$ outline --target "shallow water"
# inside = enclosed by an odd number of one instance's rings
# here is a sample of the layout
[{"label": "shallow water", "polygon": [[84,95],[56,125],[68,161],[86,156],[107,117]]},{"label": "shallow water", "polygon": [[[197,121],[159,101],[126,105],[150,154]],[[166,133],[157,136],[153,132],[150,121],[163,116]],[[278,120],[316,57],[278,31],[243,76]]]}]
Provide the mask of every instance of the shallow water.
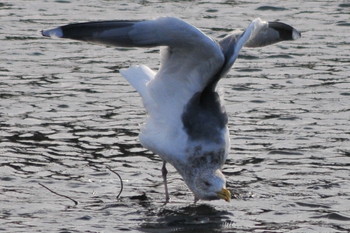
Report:
[{"label": "shallow water", "polygon": [[[107,1],[90,0],[22,1],[0,2],[0,33],[0,231],[9,232],[262,232],[350,232],[350,226],[350,125],[350,83],[349,79],[350,55],[349,1],[273,1],[261,3],[256,1]],[[73,41],[49,39],[40,36],[39,30],[73,22],[118,19],[146,19],[163,15],[177,16],[195,25],[215,38],[222,37],[232,29],[245,27],[255,17],[271,20],[278,20],[291,24],[303,33],[299,41],[286,42],[260,49],[245,49],[226,79],[221,81],[229,116],[232,147],[224,171],[235,198],[229,203],[218,201],[193,203],[193,197],[174,169],[170,169],[169,179],[172,202],[163,206],[164,195],[160,169],[161,161],[157,156],[142,148],[137,139],[139,128],[145,117],[140,98],[119,74],[118,69],[135,64],[146,64],[155,69],[159,66],[158,49],[128,49],[112,48]],[[118,178],[107,166],[120,174],[124,181],[124,189],[119,200],[115,199],[121,187]],[[44,188],[40,183],[58,193],[76,200],[77,204]]]}]

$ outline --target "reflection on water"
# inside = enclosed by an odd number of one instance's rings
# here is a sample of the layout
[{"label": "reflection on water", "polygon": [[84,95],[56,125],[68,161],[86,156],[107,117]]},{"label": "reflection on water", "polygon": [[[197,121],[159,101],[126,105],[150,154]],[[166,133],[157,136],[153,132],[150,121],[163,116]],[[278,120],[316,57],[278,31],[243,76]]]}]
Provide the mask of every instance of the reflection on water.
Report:
[{"label": "reflection on water", "polygon": [[[350,172],[349,113],[349,24],[348,15],[350,7],[348,2],[290,2],[282,1],[271,3],[228,1],[205,2],[199,1],[69,1],[20,1],[0,3],[1,24],[0,35],[0,145],[0,230],[7,232],[31,232],[44,231],[73,232],[277,232],[346,232],[350,230],[350,188],[348,180]],[[214,38],[223,37],[233,29],[245,27],[250,20],[258,16],[268,20],[280,20],[300,29],[304,37],[297,41],[283,43],[265,48],[244,50],[226,79],[221,80],[230,122],[231,140],[231,154],[223,170],[234,198],[230,203],[217,201],[193,203],[193,197],[174,169],[170,169],[169,181],[172,203],[165,205],[159,157],[146,150],[139,144],[137,136],[145,115],[140,98],[119,74],[118,70],[134,64],[146,64],[155,69],[159,66],[158,49],[128,49],[112,48],[71,41],[49,40],[40,36],[39,30],[71,22],[92,20],[153,18],[162,15],[178,16],[197,26]],[[124,189],[120,199],[115,199],[121,187],[118,177],[108,170],[107,165],[123,177]],[[43,184],[54,191],[78,201],[77,206],[70,200],[47,190],[38,184]]]},{"label": "reflection on water", "polygon": [[145,221],[145,223],[141,224],[141,228],[140,230],[148,232],[190,232],[222,232],[224,228],[228,226],[231,227],[234,223],[229,219],[233,214],[228,211],[217,210],[212,206],[204,204],[200,204],[198,205],[189,205],[184,207],[172,206],[168,206],[161,209],[153,214],[158,217],[153,217],[150,219],[155,218],[154,222],[150,221]]}]

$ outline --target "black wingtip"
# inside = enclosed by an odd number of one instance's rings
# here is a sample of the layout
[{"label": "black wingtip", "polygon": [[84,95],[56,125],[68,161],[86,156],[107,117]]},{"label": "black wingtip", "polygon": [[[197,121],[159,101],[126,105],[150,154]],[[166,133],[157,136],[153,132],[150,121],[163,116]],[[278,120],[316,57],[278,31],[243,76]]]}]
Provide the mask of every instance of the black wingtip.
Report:
[{"label": "black wingtip", "polygon": [[47,37],[49,36],[45,34],[44,31],[45,30],[41,30],[40,32],[42,36]]},{"label": "black wingtip", "polygon": [[273,28],[274,30],[278,31],[281,40],[295,40],[301,37],[301,33],[291,26],[287,24],[280,22],[268,22],[268,24],[269,28]]}]

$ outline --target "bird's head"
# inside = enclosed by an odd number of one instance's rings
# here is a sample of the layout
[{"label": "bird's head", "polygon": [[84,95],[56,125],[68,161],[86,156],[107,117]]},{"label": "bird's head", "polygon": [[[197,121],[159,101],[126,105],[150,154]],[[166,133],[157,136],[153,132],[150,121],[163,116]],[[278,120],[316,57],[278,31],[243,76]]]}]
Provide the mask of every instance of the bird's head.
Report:
[{"label": "bird's head", "polygon": [[224,176],[218,168],[217,170],[210,170],[200,171],[194,175],[193,183],[189,186],[194,194],[196,199],[209,200],[223,199],[228,202],[231,200],[231,195],[230,191],[226,189],[226,181]]}]

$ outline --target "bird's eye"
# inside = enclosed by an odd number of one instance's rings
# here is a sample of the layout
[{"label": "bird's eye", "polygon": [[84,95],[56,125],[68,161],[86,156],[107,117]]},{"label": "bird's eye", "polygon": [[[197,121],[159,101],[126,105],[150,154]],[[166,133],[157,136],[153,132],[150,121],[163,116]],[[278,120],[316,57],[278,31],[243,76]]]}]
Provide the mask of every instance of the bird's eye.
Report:
[{"label": "bird's eye", "polygon": [[209,187],[210,185],[210,183],[206,181],[204,181],[205,186]]}]

